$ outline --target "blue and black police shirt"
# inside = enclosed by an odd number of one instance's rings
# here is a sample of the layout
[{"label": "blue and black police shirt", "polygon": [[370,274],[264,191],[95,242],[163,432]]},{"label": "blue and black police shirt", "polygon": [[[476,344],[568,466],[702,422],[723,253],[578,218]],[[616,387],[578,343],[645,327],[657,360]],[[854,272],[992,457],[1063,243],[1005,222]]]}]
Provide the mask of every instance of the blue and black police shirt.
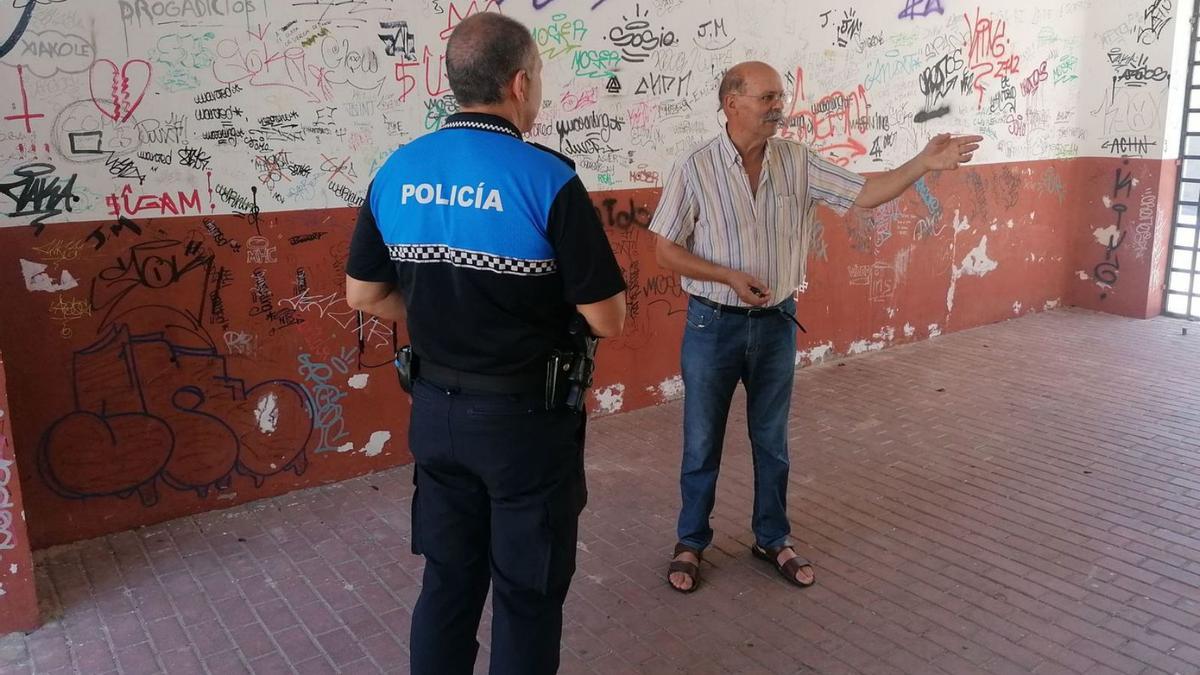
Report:
[{"label": "blue and black police shirt", "polygon": [[448,117],[442,128],[395,150],[373,179],[354,231],[346,271],[355,280],[397,283],[406,304],[408,333],[416,355],[454,369],[488,375],[540,372],[551,350],[568,346],[566,326],[577,305],[602,301],[626,289],[621,273],[590,199],[570,160],[547,149],[524,142],[518,129],[501,117],[476,113],[460,113]]}]

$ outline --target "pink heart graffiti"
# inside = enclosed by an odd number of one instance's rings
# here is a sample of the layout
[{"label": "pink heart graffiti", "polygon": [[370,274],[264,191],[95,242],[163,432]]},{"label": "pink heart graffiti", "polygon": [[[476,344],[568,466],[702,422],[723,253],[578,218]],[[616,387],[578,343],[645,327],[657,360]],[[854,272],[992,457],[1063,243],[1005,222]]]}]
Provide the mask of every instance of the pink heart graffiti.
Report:
[{"label": "pink heart graffiti", "polygon": [[[128,61],[119,69],[113,61],[106,59],[97,59],[90,68],[90,89],[93,102],[102,114],[117,122],[123,122],[129,119],[142,100],[150,83],[151,64],[141,58]],[[98,88],[109,89],[112,98],[97,98],[96,92]],[[102,64],[107,65],[107,69],[101,68]],[[136,92],[136,98],[130,99]]]}]

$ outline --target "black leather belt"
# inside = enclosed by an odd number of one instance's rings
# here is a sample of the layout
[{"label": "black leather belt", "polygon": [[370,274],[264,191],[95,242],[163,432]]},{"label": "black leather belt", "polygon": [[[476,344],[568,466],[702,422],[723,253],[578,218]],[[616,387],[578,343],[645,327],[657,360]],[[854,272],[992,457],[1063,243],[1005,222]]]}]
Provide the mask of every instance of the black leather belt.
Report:
[{"label": "black leather belt", "polygon": [[546,376],[545,367],[537,371],[529,371],[508,375],[487,375],[457,370],[423,359],[419,359],[416,373],[416,377],[446,390],[493,394],[543,394],[546,384]]},{"label": "black leather belt", "polygon": [[751,318],[757,318],[776,315],[786,318],[794,322],[801,332],[808,333],[804,327],[795,316],[782,308],[782,303],[768,307],[746,307],[721,304],[703,297],[695,295],[690,295],[699,303],[722,312],[747,316]]},{"label": "black leather belt", "polygon": [[726,313],[745,315],[752,317],[761,317],[771,315],[780,315],[781,309],[778,305],[767,307],[747,307],[727,305],[721,304],[700,296],[692,295],[694,299],[702,304],[711,308],[719,310]]}]

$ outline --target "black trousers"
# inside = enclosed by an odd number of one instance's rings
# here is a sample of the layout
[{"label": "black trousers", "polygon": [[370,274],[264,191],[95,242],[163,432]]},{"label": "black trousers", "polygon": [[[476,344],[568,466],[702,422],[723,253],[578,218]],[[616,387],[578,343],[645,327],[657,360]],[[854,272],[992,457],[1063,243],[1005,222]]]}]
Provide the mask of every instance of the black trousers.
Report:
[{"label": "black trousers", "polygon": [[412,543],[414,552],[426,557],[423,584],[412,620],[410,650],[413,675],[471,674],[479,646],[475,636],[490,583],[494,589],[490,674],[534,675],[557,672],[562,628],[562,608],[575,567],[578,518],[587,498],[583,469],[584,414],[565,411],[546,411],[540,396],[487,395],[448,391],[420,379],[414,385],[409,445],[415,458]]}]

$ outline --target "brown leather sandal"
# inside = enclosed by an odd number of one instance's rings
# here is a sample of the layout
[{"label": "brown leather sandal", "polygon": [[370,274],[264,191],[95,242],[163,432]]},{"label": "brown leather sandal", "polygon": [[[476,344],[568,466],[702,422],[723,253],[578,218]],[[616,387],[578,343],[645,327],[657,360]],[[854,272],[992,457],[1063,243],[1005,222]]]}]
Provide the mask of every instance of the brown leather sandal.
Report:
[{"label": "brown leather sandal", "polygon": [[[703,560],[701,551],[682,543],[677,543],[674,549],[673,558],[677,558],[682,553],[692,553],[697,559],[697,563],[673,559],[668,568],[667,577],[668,585],[674,590],[681,593],[692,593],[699,587],[701,578],[699,564]],[[674,573],[682,573],[691,578],[692,583],[688,589],[681,588],[672,583],[669,576]]]},{"label": "brown leather sandal", "polygon": [[798,554],[781,565],[778,561],[779,553],[786,549],[791,549],[795,552],[794,546],[789,544],[765,549],[756,544],[751,547],[753,555],[762,560],[769,562],[787,581],[796,586],[803,588],[811,586],[815,583],[815,567],[813,580],[807,583],[802,582],[796,578],[796,574],[801,568],[806,566],[813,567],[811,562]]}]

